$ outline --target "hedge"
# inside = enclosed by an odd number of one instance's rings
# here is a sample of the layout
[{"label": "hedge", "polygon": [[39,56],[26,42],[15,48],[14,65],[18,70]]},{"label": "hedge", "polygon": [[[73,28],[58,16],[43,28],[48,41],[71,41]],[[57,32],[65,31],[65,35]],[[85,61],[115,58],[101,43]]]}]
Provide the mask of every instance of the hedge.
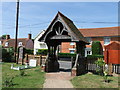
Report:
[{"label": "hedge", "polygon": [[95,55],[102,55],[103,49],[102,50],[102,46],[100,42],[101,41],[93,41],[92,44],[92,54]]},{"label": "hedge", "polygon": [[31,49],[25,49],[25,53],[28,54],[33,54],[33,51],[35,50]]},{"label": "hedge", "polygon": [[102,55],[87,55],[87,58],[92,59],[103,58],[105,57]]},{"label": "hedge", "polygon": [[35,54],[40,55],[47,55],[48,51],[48,49],[38,49],[38,52]]},{"label": "hedge", "polygon": [[11,46],[10,48],[2,48],[2,61],[5,62],[10,62],[15,60],[14,55],[14,50]]},{"label": "hedge", "polygon": [[75,54],[67,53],[58,53],[58,56],[61,57],[76,57],[76,52]]}]

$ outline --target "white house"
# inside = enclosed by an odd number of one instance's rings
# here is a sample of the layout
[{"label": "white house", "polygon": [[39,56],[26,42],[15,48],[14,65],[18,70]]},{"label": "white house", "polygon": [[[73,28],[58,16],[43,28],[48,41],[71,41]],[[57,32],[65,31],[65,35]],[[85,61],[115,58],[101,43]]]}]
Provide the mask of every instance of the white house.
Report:
[{"label": "white house", "polygon": [[38,41],[40,37],[44,34],[45,30],[42,31],[35,37],[34,42],[34,56],[38,51],[38,49],[47,49],[47,47],[46,43]]}]

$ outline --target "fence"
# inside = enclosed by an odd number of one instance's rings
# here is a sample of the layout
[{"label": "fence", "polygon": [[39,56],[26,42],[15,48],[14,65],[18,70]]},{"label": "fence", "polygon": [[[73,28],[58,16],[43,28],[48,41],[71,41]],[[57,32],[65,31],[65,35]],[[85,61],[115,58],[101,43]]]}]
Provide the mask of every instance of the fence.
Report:
[{"label": "fence", "polygon": [[[96,70],[98,67],[95,63],[96,60],[89,60],[91,59],[87,60],[86,69],[88,72],[96,72]],[[120,74],[120,64],[110,64],[112,65],[108,64],[109,72],[109,73],[113,73]],[[103,68],[104,70],[104,67]]]},{"label": "fence", "polygon": [[120,74],[120,64],[113,64],[112,67],[112,72],[119,74]]}]

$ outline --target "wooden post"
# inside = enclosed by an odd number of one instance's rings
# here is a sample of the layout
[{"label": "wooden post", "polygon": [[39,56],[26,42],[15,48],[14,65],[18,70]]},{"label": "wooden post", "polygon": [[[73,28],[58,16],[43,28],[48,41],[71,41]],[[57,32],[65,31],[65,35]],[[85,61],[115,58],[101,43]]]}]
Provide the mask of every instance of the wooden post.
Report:
[{"label": "wooden post", "polygon": [[112,63],[107,64],[109,65],[108,67],[109,69],[108,68],[109,72],[109,75],[112,75]]},{"label": "wooden post", "polygon": [[40,55],[40,67],[42,64],[42,55]]}]

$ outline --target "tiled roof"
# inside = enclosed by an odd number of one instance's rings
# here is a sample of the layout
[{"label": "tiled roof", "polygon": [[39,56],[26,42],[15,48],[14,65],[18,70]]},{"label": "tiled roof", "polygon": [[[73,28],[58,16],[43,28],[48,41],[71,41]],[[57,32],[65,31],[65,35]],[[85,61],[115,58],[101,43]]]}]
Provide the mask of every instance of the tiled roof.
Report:
[{"label": "tiled roof", "polygon": [[[15,47],[15,39],[7,39],[9,40],[4,40],[3,43],[4,48],[5,46],[5,42],[8,42],[9,43],[9,47]],[[23,46],[25,46],[27,41],[31,39],[25,38],[18,38],[17,42],[20,43],[18,42],[22,42]]]},{"label": "tiled roof", "polygon": [[89,28],[83,29],[79,29],[81,33],[82,33],[84,37],[97,37],[110,36],[120,36],[120,33],[117,32],[120,31],[120,27],[106,27],[104,28]]}]

